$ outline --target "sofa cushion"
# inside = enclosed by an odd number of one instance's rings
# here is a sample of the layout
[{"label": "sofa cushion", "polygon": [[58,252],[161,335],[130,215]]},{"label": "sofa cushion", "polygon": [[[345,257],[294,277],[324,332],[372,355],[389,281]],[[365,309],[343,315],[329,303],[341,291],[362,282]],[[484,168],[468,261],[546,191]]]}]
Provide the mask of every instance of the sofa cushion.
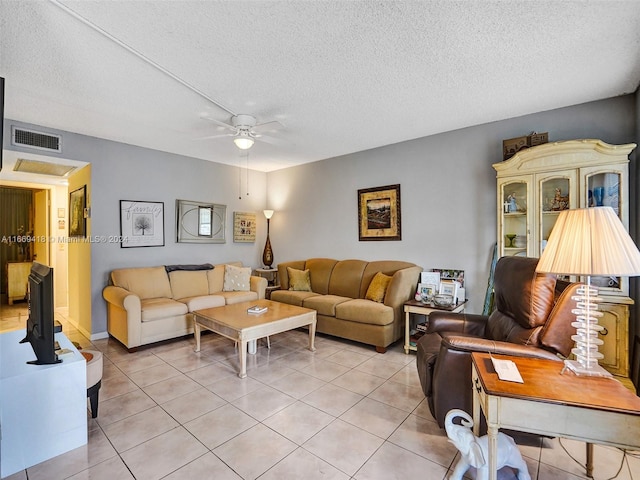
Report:
[{"label": "sofa cushion", "polygon": [[233,291],[231,292],[220,292],[219,295],[223,297],[227,305],[231,304],[240,303],[240,302],[258,300],[258,293],[253,291]]},{"label": "sofa cushion", "polygon": [[289,290],[296,291],[311,291],[310,273],[308,269],[306,270],[297,270],[287,266],[287,271],[289,279]]},{"label": "sofa cushion", "polygon": [[329,288],[327,293],[344,297],[355,298],[362,298],[360,295],[360,289],[363,273],[367,265],[364,260],[343,260],[336,263],[332,271],[329,283]]},{"label": "sofa cushion", "polygon": [[187,305],[169,298],[153,298],[151,299],[145,299],[141,301],[141,318],[142,322],[151,321],[176,316],[183,315],[188,313]]},{"label": "sofa cushion", "polygon": [[223,291],[250,291],[250,285],[251,267],[238,267],[231,265],[226,265],[225,267]]},{"label": "sofa cushion", "polygon": [[316,295],[303,299],[302,307],[308,308],[316,310],[318,314],[328,316],[335,316],[336,305],[351,300],[351,298],[332,295]]},{"label": "sofa cushion", "polygon": [[181,298],[176,301],[186,304],[189,312],[193,312],[199,310],[217,307],[226,305],[225,298],[221,295],[204,295],[200,296],[196,296]]},{"label": "sofa cushion", "polygon": [[208,294],[214,294],[223,291],[224,283],[225,265],[215,265],[214,269],[206,271],[209,287]]},{"label": "sofa cushion", "polygon": [[207,270],[192,271],[180,270],[176,270],[169,273],[169,277],[172,293],[172,298],[179,299],[190,297],[209,295],[208,287]]},{"label": "sofa cushion", "polygon": [[297,291],[287,290],[276,290],[272,292],[270,298],[272,301],[276,301],[292,305],[303,306],[304,300],[310,297],[319,296],[319,294],[312,292]]},{"label": "sofa cushion", "polygon": [[172,298],[172,292],[168,276],[163,266],[155,267],[127,268],[113,270],[111,274],[113,285],[123,288],[137,295],[141,300],[155,298]]},{"label": "sofa cushion", "polygon": [[374,277],[369,286],[365,295],[365,299],[374,301],[379,303],[383,303],[387,288],[392,278],[392,277],[386,275],[379,271]]},{"label": "sofa cushion", "polygon": [[387,325],[393,323],[394,317],[394,312],[393,308],[383,304],[363,299],[354,299],[336,305],[336,318],[365,324],[380,325]]},{"label": "sofa cushion", "polygon": [[325,258],[314,258],[306,260],[304,269],[309,269],[311,280],[311,291],[321,294],[326,294],[330,293],[343,296],[348,296],[350,295],[345,295],[338,292],[329,292],[329,284],[332,274],[334,268],[338,262],[337,260]]}]

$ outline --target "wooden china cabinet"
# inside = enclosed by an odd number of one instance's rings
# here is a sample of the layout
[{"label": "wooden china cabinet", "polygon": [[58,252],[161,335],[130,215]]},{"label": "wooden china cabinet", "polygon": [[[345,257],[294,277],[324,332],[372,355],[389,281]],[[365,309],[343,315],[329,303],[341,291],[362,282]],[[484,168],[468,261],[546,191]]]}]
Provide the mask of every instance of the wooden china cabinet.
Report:
[{"label": "wooden china cabinet", "polygon": [[[561,210],[604,205],[614,209],[627,229],[629,225],[629,154],[635,148],[635,144],[611,145],[597,139],[584,139],[543,144],[520,151],[508,160],[492,164],[497,173],[497,245],[499,256],[518,256],[539,257]],[[600,334],[605,344],[599,349],[604,355],[601,365],[615,375],[627,376],[629,367],[628,342],[629,307],[633,302],[629,295],[629,278],[611,277],[592,277],[592,283],[596,284],[603,301],[598,307],[605,314],[598,322],[606,328]],[[581,281],[573,277],[571,281]]]}]

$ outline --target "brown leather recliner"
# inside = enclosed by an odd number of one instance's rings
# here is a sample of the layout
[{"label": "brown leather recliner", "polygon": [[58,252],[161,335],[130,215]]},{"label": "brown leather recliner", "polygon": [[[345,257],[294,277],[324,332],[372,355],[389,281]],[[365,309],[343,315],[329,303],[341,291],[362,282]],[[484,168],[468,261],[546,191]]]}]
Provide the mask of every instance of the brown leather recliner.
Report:
[{"label": "brown leather recliner", "polygon": [[476,351],[559,360],[558,354],[568,356],[574,343],[570,336],[576,333],[571,323],[575,320],[575,314],[570,313],[577,303],[571,298],[580,284],[570,284],[559,294],[556,289],[556,276],[535,273],[538,258],[516,257],[502,257],[496,264],[494,276],[494,299],[496,308],[489,317],[483,315],[443,312],[430,313],[427,333],[417,342],[417,366],[420,382],[428,401],[431,412],[442,429],[445,416],[450,409],[458,408],[468,412],[472,412],[471,352]]}]

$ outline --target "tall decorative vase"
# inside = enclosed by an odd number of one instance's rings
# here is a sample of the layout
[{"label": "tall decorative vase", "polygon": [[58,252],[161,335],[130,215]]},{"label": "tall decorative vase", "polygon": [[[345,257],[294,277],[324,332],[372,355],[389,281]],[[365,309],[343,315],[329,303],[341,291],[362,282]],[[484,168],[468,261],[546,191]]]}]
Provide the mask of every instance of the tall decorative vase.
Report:
[{"label": "tall decorative vase", "polygon": [[270,241],[269,234],[270,218],[267,218],[267,236],[265,245],[262,258],[263,263],[267,269],[270,269],[273,262],[273,252]]}]

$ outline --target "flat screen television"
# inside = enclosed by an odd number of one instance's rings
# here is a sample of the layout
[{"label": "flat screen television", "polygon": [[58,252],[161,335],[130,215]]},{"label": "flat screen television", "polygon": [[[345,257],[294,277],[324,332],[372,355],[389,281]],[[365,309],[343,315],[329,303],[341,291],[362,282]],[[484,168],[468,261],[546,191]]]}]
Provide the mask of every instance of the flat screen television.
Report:
[{"label": "flat screen television", "polygon": [[53,269],[47,266],[34,261],[28,279],[28,303],[29,313],[26,328],[26,336],[20,343],[30,342],[37,359],[26,363],[38,365],[53,364],[60,362],[55,352],[54,323]]}]

